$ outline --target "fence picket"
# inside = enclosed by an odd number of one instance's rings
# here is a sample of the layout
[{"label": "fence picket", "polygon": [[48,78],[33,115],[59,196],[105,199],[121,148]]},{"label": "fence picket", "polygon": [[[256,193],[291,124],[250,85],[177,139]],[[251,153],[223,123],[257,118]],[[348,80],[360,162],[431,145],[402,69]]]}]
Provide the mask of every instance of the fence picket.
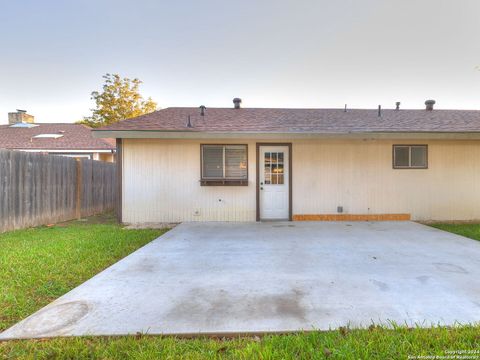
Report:
[{"label": "fence picket", "polygon": [[81,187],[80,206],[80,216],[87,216],[114,209],[116,198],[116,164],[84,159],[79,160],[80,173],[77,178],[77,163],[76,159],[59,156],[39,154],[5,150],[0,150],[0,232],[64,221],[76,218],[77,200],[77,186]]}]

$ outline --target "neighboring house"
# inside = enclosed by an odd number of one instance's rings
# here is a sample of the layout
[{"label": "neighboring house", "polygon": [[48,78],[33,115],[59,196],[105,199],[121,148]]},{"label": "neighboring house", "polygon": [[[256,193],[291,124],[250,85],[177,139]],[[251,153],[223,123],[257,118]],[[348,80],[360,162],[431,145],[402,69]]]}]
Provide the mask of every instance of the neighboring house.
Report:
[{"label": "neighboring house", "polygon": [[118,160],[121,191],[120,219],[126,223],[201,221],[251,221],[267,219],[320,220],[480,220],[480,111],[433,110],[434,101],[426,101],[426,110],[397,110],[240,108],[240,100],[235,98],[235,108],[169,108],[114,124],[94,131],[97,137],[117,138]]},{"label": "neighboring house", "polygon": [[34,123],[34,116],[27,114],[24,110],[20,110],[15,113],[9,113],[9,125],[0,125],[0,149],[6,149],[60,155],[78,158],[85,158],[110,162],[114,162],[116,148],[114,139],[100,139],[93,137],[91,128],[80,124],[66,123]]}]

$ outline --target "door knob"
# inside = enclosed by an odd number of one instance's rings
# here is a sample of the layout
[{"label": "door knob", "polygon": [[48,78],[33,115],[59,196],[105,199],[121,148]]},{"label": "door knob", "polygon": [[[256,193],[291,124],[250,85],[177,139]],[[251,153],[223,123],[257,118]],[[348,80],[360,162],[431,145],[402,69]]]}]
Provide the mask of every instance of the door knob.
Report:
[{"label": "door knob", "polygon": [[263,190],[263,187],[260,187],[260,190]]}]

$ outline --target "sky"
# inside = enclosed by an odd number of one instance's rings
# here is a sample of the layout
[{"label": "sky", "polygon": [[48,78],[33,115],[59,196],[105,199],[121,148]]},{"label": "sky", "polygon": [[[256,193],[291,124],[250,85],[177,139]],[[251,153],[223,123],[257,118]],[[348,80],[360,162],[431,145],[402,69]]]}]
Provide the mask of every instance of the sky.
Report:
[{"label": "sky", "polygon": [[0,0],[0,123],[7,123],[7,112],[25,108],[39,122],[73,122],[89,115],[93,106],[89,93],[102,87],[102,74],[113,73],[142,80],[141,94],[154,99],[159,107],[184,106],[231,107],[233,97],[242,97],[244,107],[327,108],[375,108],[380,104],[385,108],[393,108],[398,100],[403,108],[424,108],[425,99],[435,99],[437,109],[480,109],[480,0],[245,0],[241,1],[219,0],[132,1],[112,0],[55,1],[51,0]]}]

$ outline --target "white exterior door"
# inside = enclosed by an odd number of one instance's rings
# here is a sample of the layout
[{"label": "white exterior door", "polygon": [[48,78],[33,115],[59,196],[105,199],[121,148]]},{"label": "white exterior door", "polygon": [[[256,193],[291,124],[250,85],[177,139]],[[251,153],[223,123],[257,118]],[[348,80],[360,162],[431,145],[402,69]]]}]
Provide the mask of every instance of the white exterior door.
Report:
[{"label": "white exterior door", "polygon": [[259,198],[260,220],[279,219],[289,220],[289,154],[289,146],[260,146],[259,151]]}]

